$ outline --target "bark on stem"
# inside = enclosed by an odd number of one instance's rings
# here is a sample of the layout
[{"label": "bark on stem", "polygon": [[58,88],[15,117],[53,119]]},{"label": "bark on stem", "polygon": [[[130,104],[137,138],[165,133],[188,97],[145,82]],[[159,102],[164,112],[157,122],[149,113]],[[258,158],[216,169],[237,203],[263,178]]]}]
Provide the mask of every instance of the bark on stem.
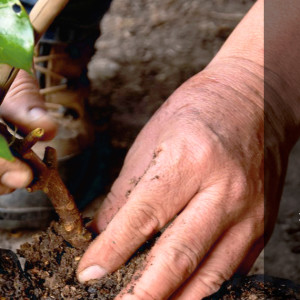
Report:
[{"label": "bark on stem", "polygon": [[91,234],[84,227],[80,213],[76,206],[75,202],[72,196],[69,192],[61,179],[57,169],[57,160],[56,151],[54,148],[48,147],[46,149],[43,161],[30,149],[42,136],[44,130],[36,129],[23,139],[14,138],[8,131],[4,124],[0,124],[0,132],[9,142],[13,141],[11,148],[16,152],[18,156],[32,167],[35,173],[35,178],[32,184],[28,187],[28,191],[32,192],[38,190],[42,190],[47,194],[60,218],[60,225],[56,228],[59,234],[61,234],[66,241],[76,248],[85,249],[91,240]]}]

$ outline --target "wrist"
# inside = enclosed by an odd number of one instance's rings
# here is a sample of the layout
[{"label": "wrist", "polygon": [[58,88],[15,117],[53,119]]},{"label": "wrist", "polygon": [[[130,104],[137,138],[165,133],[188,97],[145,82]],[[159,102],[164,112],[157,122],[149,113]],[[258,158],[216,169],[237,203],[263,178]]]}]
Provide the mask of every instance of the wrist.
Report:
[{"label": "wrist", "polygon": [[300,89],[299,85],[300,75],[300,57],[299,52],[300,38],[298,32],[300,5],[298,1],[287,0],[287,1],[274,0],[265,2],[264,42],[265,88],[265,103],[266,121],[271,128],[278,134],[282,142],[292,146],[299,137],[300,127]]},{"label": "wrist", "polygon": [[254,65],[252,69],[239,62],[235,59],[230,62],[221,62],[217,64],[211,65],[203,71],[193,77],[177,90],[170,99],[173,104],[172,106],[177,115],[184,113],[190,124],[193,119],[192,126],[196,126],[196,120],[209,129],[212,134],[217,136],[218,138],[229,152],[233,153],[237,151],[254,154],[258,151],[263,151],[264,126],[263,103],[263,70],[260,66]]},{"label": "wrist", "polygon": [[300,129],[300,90],[298,93],[297,89],[292,87],[291,84],[282,77],[268,68],[265,68],[264,100],[265,122],[265,126],[267,137],[273,133],[276,135],[282,146],[290,150],[299,137]]},{"label": "wrist", "polygon": [[248,109],[255,112],[255,107],[251,108],[250,103],[255,104],[258,109],[255,113],[259,114],[261,109],[264,114],[264,138],[265,148],[278,147],[288,153],[291,149],[299,137],[300,129],[300,93],[297,88],[293,88],[289,82],[271,70],[250,59],[241,57],[228,57],[224,56],[211,63],[204,72],[205,76],[212,78],[218,83],[231,88],[235,93],[240,95],[249,105]]},{"label": "wrist", "polygon": [[207,90],[216,95],[213,101],[218,102],[214,106],[220,108],[219,114],[222,115],[225,120],[233,120],[236,122],[236,126],[246,135],[248,131],[257,130],[263,128],[264,114],[264,88],[263,67],[247,59],[235,58],[226,58],[226,59],[210,65],[202,72],[199,74],[202,79]]}]

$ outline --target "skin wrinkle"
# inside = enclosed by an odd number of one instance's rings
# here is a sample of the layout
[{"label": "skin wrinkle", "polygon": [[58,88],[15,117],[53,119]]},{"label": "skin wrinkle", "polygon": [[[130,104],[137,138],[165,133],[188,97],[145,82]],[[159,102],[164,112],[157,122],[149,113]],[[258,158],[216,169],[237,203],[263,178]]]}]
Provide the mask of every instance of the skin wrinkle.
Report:
[{"label": "skin wrinkle", "polygon": [[[197,252],[187,245],[183,243],[178,243],[178,241],[175,241],[177,242],[172,244],[174,245],[169,246],[169,251],[167,255],[170,257],[173,257],[173,261],[170,263],[166,265],[172,274],[176,277],[178,277],[178,269],[185,270],[184,274],[184,278],[187,279],[187,278],[196,268],[200,260],[200,256]],[[178,265],[182,266],[182,265],[183,260],[184,262],[184,268],[179,268]],[[181,279],[183,275],[181,275],[179,279]],[[170,253],[170,250],[174,250],[172,251]],[[173,253],[173,255],[169,254]]]},{"label": "skin wrinkle", "polygon": [[[231,137],[225,136],[227,137],[222,136],[222,135],[219,131],[219,129],[215,129],[210,123],[206,123],[205,121],[201,122],[204,123],[205,126],[210,129],[210,130],[217,138],[221,143],[222,144],[224,149],[230,149],[235,148],[236,150],[236,146],[231,146],[230,148],[231,141]],[[185,116],[186,119],[188,119],[187,117],[196,112],[196,117],[198,117],[198,119],[202,120],[205,118],[201,118],[201,112],[195,108],[189,109],[190,113],[184,112],[182,112],[182,115]],[[226,99],[226,97],[224,97],[217,92],[212,91],[212,93],[217,95],[219,98]],[[241,160],[245,157],[241,156],[241,154],[243,154],[245,153],[244,149],[240,149],[239,153],[240,153],[240,158]],[[234,156],[237,154],[236,151],[235,152],[233,155]],[[220,125],[219,128],[223,126],[224,125]],[[253,142],[252,140],[251,145]],[[192,124],[193,126],[195,125],[193,124]],[[227,114],[229,113],[228,111]],[[200,119],[199,117],[200,115]]]},{"label": "skin wrinkle", "polygon": [[[228,178],[222,178],[221,179],[220,174],[225,173],[227,170],[225,165],[224,162],[220,162],[223,164],[221,166],[219,162],[217,162],[219,166],[218,171],[213,170],[209,172],[209,178],[206,178],[206,182],[200,185],[197,194],[201,195],[200,194],[208,191],[211,189],[215,190],[215,186],[220,184],[228,180]],[[222,198],[219,192],[220,191],[215,191],[212,194],[210,190],[209,194],[209,198],[213,199],[214,198],[218,199]],[[219,207],[222,207],[222,203],[218,200],[219,201],[215,204]],[[226,205],[226,202],[223,204]],[[226,196],[227,198],[227,194],[226,192]],[[194,198],[195,197],[191,198],[194,199]],[[211,202],[212,201],[208,202],[211,203]]]},{"label": "skin wrinkle", "polygon": [[[264,73],[265,69],[264,65],[262,65],[248,58],[237,57],[231,56],[227,56],[223,58],[222,57],[222,62],[213,62],[207,66],[207,70],[213,69],[215,67],[222,66],[224,60],[225,62],[226,60],[226,65],[230,66],[229,71],[237,71],[241,70],[243,74],[247,74],[251,76],[246,76],[246,78],[251,78],[256,79],[258,83],[259,82],[264,83]],[[245,61],[246,62],[250,63],[249,66],[244,65]],[[225,59],[230,58],[229,62]],[[245,82],[243,82],[243,84],[248,84]]]},{"label": "skin wrinkle", "polygon": [[[295,116],[295,114],[290,106],[287,108],[279,104],[282,102],[282,97],[272,86],[265,82],[266,97],[265,106],[265,131],[272,129],[272,130],[282,146],[286,147],[286,143],[290,140],[289,144],[291,148],[299,136],[299,131]],[[274,136],[268,133],[266,136],[268,137],[267,142],[269,142],[269,139]],[[292,130],[295,137],[291,139],[291,132]],[[282,127],[282,124],[286,124],[286,126]],[[270,99],[273,101],[266,101]],[[276,108],[280,107],[281,109]],[[273,104],[276,103],[276,105]],[[290,129],[293,128],[293,130]]]},{"label": "skin wrinkle", "polygon": [[26,72],[21,70],[18,75],[18,83],[17,85],[13,83],[13,84],[8,93],[10,98],[13,98],[9,100],[11,101],[15,100],[18,101],[18,98],[24,95],[28,94],[28,91],[31,91],[32,94],[38,94],[37,83],[34,81],[30,81],[31,77],[27,77],[25,76]]},{"label": "skin wrinkle", "polygon": [[139,203],[134,209],[134,215],[129,214],[128,217],[128,222],[131,227],[134,230],[132,231],[136,231],[140,232],[141,236],[146,237],[144,238],[149,239],[151,237],[156,233],[164,226],[165,222],[165,217],[156,217],[157,209],[149,203],[143,202],[144,203]]},{"label": "skin wrinkle", "polygon": [[[216,83],[221,86],[223,86],[225,91],[226,91],[227,89],[230,94],[229,90],[232,90],[234,95],[238,96],[239,101],[241,101],[241,99],[245,100],[241,102],[243,105],[244,106],[249,103],[253,105],[250,107],[256,107],[262,112],[263,110],[261,106],[260,106],[256,103],[252,101],[251,100],[249,96],[243,93],[234,87],[228,85],[224,83],[222,83],[215,79],[215,78],[208,77],[206,78],[210,79]],[[217,95],[226,101],[228,101],[228,99],[220,94]],[[263,103],[263,96],[259,94],[258,93],[260,101]],[[248,86],[249,85],[242,83],[247,87],[249,87],[249,91],[251,89],[252,91],[252,87]],[[246,100],[248,102],[243,102]],[[257,96],[254,97],[257,98]],[[212,90],[211,92],[213,92]]]},{"label": "skin wrinkle", "polygon": [[[216,292],[219,288],[220,285],[212,287],[208,285],[212,283],[210,283],[205,280],[200,276],[197,276],[198,282],[201,284],[194,285],[192,295],[196,295],[203,294],[204,291],[208,291],[210,292],[206,293],[210,295]],[[179,290],[179,292],[175,292],[173,296],[169,299],[178,299],[178,297],[181,297],[184,292],[184,291]],[[198,297],[198,296],[195,297],[197,298],[191,298],[191,296],[188,297],[190,297],[189,300],[199,300]],[[201,288],[198,287],[200,286]]]},{"label": "skin wrinkle", "polygon": [[[186,164],[186,159],[180,156],[179,161],[175,163],[173,167],[170,167],[170,171],[160,174],[161,180],[155,183],[151,182],[151,186],[154,191],[159,190],[161,195],[162,188],[165,192],[163,194],[167,195],[167,198],[172,198],[174,205],[178,206],[180,202],[175,199],[182,199],[180,198],[188,199],[193,196],[197,193],[197,189],[192,187],[198,185],[193,181],[197,180],[194,177],[187,174],[181,174],[184,172],[177,172],[177,170],[182,170],[188,172],[191,168],[186,167],[182,168],[179,166],[183,163],[182,159]],[[168,202],[159,203],[162,200],[158,196],[158,206],[164,205],[166,203],[167,207],[165,207],[165,211],[169,211],[169,214],[163,218],[165,220],[161,223],[165,224],[170,221],[173,217],[174,211],[168,210]],[[185,189],[180,191],[174,190],[174,195],[170,194],[172,191],[172,185],[173,187],[175,182],[175,186],[179,186],[182,181],[187,183],[182,187]],[[150,178],[143,182],[144,185],[148,185],[148,181],[152,181],[152,175],[148,174]],[[173,162],[178,160],[176,159],[169,159],[167,160]],[[181,147],[186,147],[184,143]],[[189,192],[187,194],[184,190],[186,190]],[[182,195],[178,198],[178,194]],[[157,198],[153,197],[153,201]],[[179,213],[177,209],[175,213]],[[190,192],[194,190],[193,194]],[[176,147],[180,149],[180,146]],[[185,153],[187,151],[181,151]],[[179,210],[181,210],[181,204]],[[157,209],[158,212],[161,209]],[[191,180],[186,180],[190,178]],[[193,182],[188,182],[192,180]],[[155,174],[158,172],[154,172]],[[191,188],[187,187],[191,186]]]},{"label": "skin wrinkle", "polygon": [[[190,127],[192,131],[199,130],[198,128],[194,126],[194,122],[190,122],[194,120],[195,120],[199,121],[202,126],[201,126],[200,130],[202,130],[202,127],[209,129],[211,133],[215,136],[217,141],[218,141],[223,145],[223,149],[226,149],[228,146],[228,141],[227,143],[228,138],[224,137],[209,123],[204,120],[207,118],[203,118],[201,117],[206,115],[202,113],[201,114],[200,110],[195,107],[191,107],[191,108],[187,110],[183,110],[190,105],[184,105],[178,109],[175,115],[179,118],[184,117],[184,118],[188,124],[189,123],[192,127]],[[196,116],[196,118],[190,118],[190,116]],[[217,93],[216,94],[217,96],[221,96]]]},{"label": "skin wrinkle", "polygon": [[[208,98],[212,95],[216,95],[217,97],[217,99],[222,99],[224,103],[230,103],[232,102],[228,102],[228,97],[225,97],[223,93],[225,91],[224,90],[228,90],[228,93],[231,94],[230,90],[234,92],[234,95],[239,96],[237,99],[247,99],[248,97],[242,93],[235,89],[219,82],[213,78],[212,81],[212,82],[208,83],[206,81],[204,86],[201,86],[201,91],[208,94]],[[219,85],[224,87],[224,89],[222,90],[222,94],[215,90],[215,88],[213,89],[210,88],[210,85],[213,83],[213,84],[217,83]],[[247,107],[246,105],[248,102],[245,103],[243,100],[241,103],[244,106],[242,107]],[[257,107],[262,111],[261,107],[254,105]],[[215,113],[215,109],[213,110],[210,111]],[[250,101],[249,103],[255,104]],[[206,103],[206,102],[204,99],[203,101]],[[226,108],[226,105],[225,107],[222,108]],[[263,99],[262,97],[261,100]]]},{"label": "skin wrinkle", "polygon": [[35,86],[30,83],[23,82],[22,85],[13,88],[13,89],[9,91],[11,99],[10,101],[17,102],[20,100],[18,99],[24,95],[28,95],[28,91],[30,90],[32,95],[35,95]]},{"label": "skin wrinkle", "polygon": [[[227,55],[222,58],[220,62],[215,62],[214,60],[211,62],[209,64],[203,71],[212,69],[213,71],[216,67],[220,67],[222,68],[224,64],[224,62],[226,62],[226,66],[231,67],[227,70],[231,71],[242,70],[244,75],[244,73],[249,74],[254,78],[263,83],[264,79],[264,76],[265,66],[260,64],[259,63],[248,58],[237,56],[229,56]],[[249,63],[249,67],[248,64],[246,67],[245,62]],[[224,78],[227,79],[232,77],[227,77],[229,78]],[[226,60],[229,58],[231,60]]]},{"label": "skin wrinkle", "polygon": [[230,275],[231,271],[235,271],[229,268],[228,269],[228,273],[226,274],[219,272],[215,269],[210,270],[210,269],[205,270],[205,272],[203,272],[203,276],[198,276],[199,278],[200,281],[202,277],[208,280],[205,283],[206,287],[210,287],[212,288],[212,292],[217,291],[222,283],[230,278]]},{"label": "skin wrinkle", "polygon": [[[156,298],[146,290],[142,289],[142,287],[138,290],[141,292],[142,290],[143,295],[142,293],[141,297],[138,295],[134,294],[135,298],[138,297],[138,299],[143,300],[145,299],[150,300],[158,300],[160,299]],[[131,285],[129,285],[129,288],[128,286],[127,291],[130,289]],[[147,298],[145,296],[146,294]]]},{"label": "skin wrinkle", "polygon": [[[236,178],[229,177],[229,180],[225,188],[228,192],[228,198],[233,199],[235,199],[237,211],[240,211],[240,207],[237,205],[243,201],[238,200],[240,199],[249,199],[251,194],[255,194],[249,190],[249,189],[250,182],[245,179],[248,178],[248,177],[246,173],[247,171],[243,168],[239,167],[239,169],[241,173],[236,176]],[[225,191],[222,193],[226,195],[226,192]],[[256,195],[257,191],[255,191]]]},{"label": "skin wrinkle", "polygon": [[[172,248],[168,248],[168,253],[164,253],[163,255],[158,255],[160,256],[159,260],[160,264],[164,267],[165,271],[164,275],[164,282],[168,282],[168,284],[171,284],[174,289],[179,287],[181,279],[182,281],[187,279],[189,274],[187,273],[191,273],[191,271],[187,269],[184,273],[179,274],[178,270],[180,269],[179,264],[181,260],[178,256],[184,257],[187,262],[187,263],[184,264],[194,263],[192,262],[191,262],[189,257],[182,251],[178,251],[176,250],[172,251]],[[152,265],[152,260],[149,260],[148,265]],[[175,258],[171,260],[171,264],[170,261],[170,257],[174,257]],[[169,299],[169,297],[165,297],[162,299]],[[164,256],[168,256],[168,259],[165,259]],[[177,253],[176,255],[172,255],[172,253]],[[193,266],[191,270],[194,270]],[[181,265],[182,267],[182,262]],[[175,283],[174,281],[175,278]]]},{"label": "skin wrinkle", "polygon": [[[216,176],[212,176],[213,166],[215,162],[211,152],[212,152],[213,147],[203,147],[201,157],[203,157],[196,162],[200,165],[202,165],[206,160],[206,168],[201,170],[201,174],[196,173],[197,177],[197,184],[196,182],[197,189],[196,189],[194,194],[192,194],[190,199],[193,199],[196,195],[196,194],[205,190],[209,187],[208,183],[213,184],[213,182],[209,182],[208,180],[205,185],[205,180],[203,180],[203,178],[214,177],[215,181],[216,180]],[[194,170],[195,166],[195,165],[196,164],[192,165],[191,170]],[[221,168],[224,166],[220,164],[219,163],[219,167]],[[189,177],[191,178],[195,177],[195,173],[193,177],[193,175]]]},{"label": "skin wrinkle", "polygon": [[[271,115],[271,117],[265,114],[267,119],[273,118],[279,120],[282,115],[284,120],[277,122],[279,121],[274,121],[271,123],[278,124],[286,124],[285,132],[285,136],[288,131],[291,131],[291,128],[295,128],[296,140],[299,136],[299,131],[300,121],[297,122],[297,114],[294,110],[292,104],[288,101],[284,101],[284,99],[289,99],[288,92],[292,90],[290,84],[281,76],[276,72],[266,66],[265,69],[265,81],[264,86],[266,99],[265,104],[269,107],[265,108],[265,112]],[[273,104],[276,100],[275,105]],[[279,87],[276,89],[275,87]],[[284,96],[284,94],[288,94]],[[284,103],[284,105],[281,104]]]},{"label": "skin wrinkle", "polygon": [[[224,61],[227,58],[232,58],[230,59],[237,60],[239,62],[243,62],[241,63],[247,62],[254,66],[255,67],[259,67],[261,71],[264,71],[265,67],[264,64],[259,64],[258,62],[246,57],[238,56],[234,56],[228,55],[223,58]],[[247,71],[250,71],[247,67],[239,64],[238,65],[234,64],[234,66],[242,67],[243,68]],[[257,74],[253,72],[253,75],[259,79],[262,79]]]},{"label": "skin wrinkle", "polygon": [[[236,89],[237,85],[232,86],[230,83],[226,82],[221,82],[215,77],[206,76],[209,78],[213,80],[219,84],[223,85],[227,88],[230,88],[240,94],[249,101],[256,105],[258,108],[262,110],[263,108],[259,103],[263,104],[264,99],[263,95],[256,86],[256,84],[252,85],[250,85],[246,79],[243,83],[238,82],[236,83],[241,85],[241,86],[240,90]],[[232,71],[237,71],[235,70],[236,68],[239,72],[241,70],[244,76],[247,73],[249,76],[250,74],[249,78],[253,78],[259,82],[263,85],[264,81],[263,77],[258,75],[256,72],[249,69],[243,66],[233,66],[232,64]],[[254,98],[260,101],[253,101],[249,98],[249,94],[250,94],[253,93],[255,97]],[[246,86],[248,88],[247,92],[242,92]],[[244,77],[248,78],[247,76]]]}]

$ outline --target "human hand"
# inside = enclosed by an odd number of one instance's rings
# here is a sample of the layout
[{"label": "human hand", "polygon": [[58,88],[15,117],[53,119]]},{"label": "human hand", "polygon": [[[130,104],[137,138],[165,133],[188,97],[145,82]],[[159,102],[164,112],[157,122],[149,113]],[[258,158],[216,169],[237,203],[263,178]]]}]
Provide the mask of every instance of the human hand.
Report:
[{"label": "human hand", "polygon": [[[258,43],[251,43],[254,39],[263,34],[261,0],[256,6],[260,13],[255,13],[239,27],[207,68],[184,84],[173,94],[152,118],[141,132],[127,155],[122,171],[112,187],[111,191],[101,206],[94,220],[94,227],[101,233],[87,250],[80,262],[78,269],[78,279],[82,282],[100,277],[114,271],[129,259],[136,249],[155,233],[171,223],[164,231],[150,252],[139,279],[135,281],[133,294],[121,293],[118,297],[123,299],[166,299],[170,297],[181,299],[199,299],[214,292],[224,280],[232,276],[236,271],[245,272],[249,269],[263,247],[264,235],[264,223],[271,232],[273,226],[280,193],[276,199],[272,199],[272,209],[275,213],[264,221],[263,146],[264,125],[263,110],[263,40],[259,38]],[[250,43],[245,46],[245,34],[247,27],[255,29],[252,36],[248,34]]]},{"label": "human hand", "polygon": [[[47,115],[43,99],[40,95],[37,84],[34,78],[24,71],[20,71],[7,94],[3,103],[0,108],[0,117],[17,127],[19,131],[25,134],[36,128],[40,127],[45,130],[45,139],[50,139],[55,136],[56,126],[53,120]],[[11,192],[13,189],[25,187],[32,181],[32,172],[29,166],[17,159],[12,163],[0,158],[0,195],[2,194]]]},{"label": "human hand", "polygon": [[[291,45],[289,31],[297,30],[298,10],[290,9],[280,1],[272,1],[271,12],[285,17],[284,25],[276,28],[278,18],[269,18],[269,46],[265,54],[263,41],[264,29],[264,0],[256,2],[249,14],[245,17],[207,68],[183,85],[172,95],[141,132],[128,154],[121,172],[94,219],[94,227],[101,233],[87,250],[78,267],[78,278],[81,282],[100,277],[115,270],[128,259],[140,245],[170,222],[150,252],[141,273],[117,298],[128,299],[200,299],[214,292],[224,280],[229,278],[236,272],[246,273],[263,247],[273,229],[279,205],[289,151],[299,135],[300,116],[299,105],[299,68],[293,67],[299,54],[294,47],[295,55],[282,57],[281,48]],[[125,293],[133,284],[134,289],[132,294]],[[268,67],[264,70],[264,58]]]},{"label": "human hand", "polygon": [[[175,297],[186,299],[199,299],[210,294],[217,289],[222,282],[238,270],[247,271],[263,247],[264,216],[263,179],[263,107],[262,99],[263,85],[261,80],[255,87],[258,93],[244,94],[244,85],[235,80],[244,72],[243,68],[235,67],[239,64],[234,60],[226,65],[213,65],[187,82],[174,93],[154,116],[142,131],[129,152],[120,175],[107,198],[101,206],[94,222],[95,226],[101,234],[91,245],[81,260],[78,270],[81,281],[98,277],[115,270],[128,259],[139,246],[176,217],[163,233],[149,254],[142,276],[135,283],[134,294],[129,299],[167,299],[177,290]],[[234,78],[231,85],[229,78]]]}]

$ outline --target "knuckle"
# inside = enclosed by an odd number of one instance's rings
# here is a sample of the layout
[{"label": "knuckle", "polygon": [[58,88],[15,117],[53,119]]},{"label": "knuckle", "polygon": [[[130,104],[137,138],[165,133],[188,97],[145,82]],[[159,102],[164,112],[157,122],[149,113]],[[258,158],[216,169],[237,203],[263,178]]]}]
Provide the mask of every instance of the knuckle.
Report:
[{"label": "knuckle", "polygon": [[250,237],[252,234],[253,238],[254,239],[258,239],[256,238],[264,235],[265,227],[266,227],[264,214],[262,213],[251,217],[249,220],[250,224]]},{"label": "knuckle", "polygon": [[173,276],[180,277],[182,277],[183,273],[185,277],[191,274],[196,268],[199,262],[199,256],[195,250],[194,250],[192,245],[188,245],[187,243],[182,243],[174,242],[169,248],[169,250],[167,254],[168,267]]},{"label": "knuckle", "polygon": [[[132,297],[136,300],[159,300],[162,298],[160,297],[159,297],[154,294],[156,292],[154,291],[148,291],[142,287],[138,286],[139,287],[134,287],[133,291],[134,295],[134,297]],[[129,286],[129,291],[132,286],[133,285]]]},{"label": "knuckle", "polygon": [[134,207],[131,211],[128,217],[128,222],[130,230],[134,232],[138,232],[142,237],[148,238],[150,237],[160,229],[161,229],[160,223],[161,223],[156,215],[157,213],[156,209],[149,204],[145,203],[140,203]]},{"label": "knuckle", "polygon": [[117,201],[121,198],[122,199],[119,194],[117,190],[113,188],[112,188],[110,192],[108,194],[105,199],[105,204],[108,208],[109,207],[113,206],[120,201]]},{"label": "knuckle", "polygon": [[200,273],[197,278],[197,284],[196,282],[195,287],[197,290],[198,294],[204,294],[208,295],[213,293],[217,291],[223,283],[224,281],[228,280],[230,276],[225,275],[222,273],[215,270],[205,270]]}]

